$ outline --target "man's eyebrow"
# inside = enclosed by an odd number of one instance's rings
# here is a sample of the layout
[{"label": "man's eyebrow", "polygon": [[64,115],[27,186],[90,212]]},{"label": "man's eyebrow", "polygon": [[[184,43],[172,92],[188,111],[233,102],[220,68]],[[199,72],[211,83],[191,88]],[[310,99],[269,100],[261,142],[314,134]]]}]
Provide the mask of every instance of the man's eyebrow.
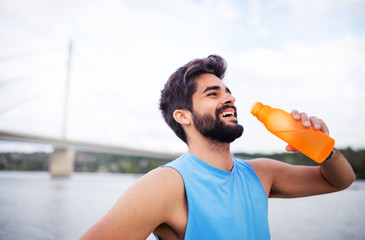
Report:
[{"label": "man's eyebrow", "polygon": [[[206,88],[203,92],[203,93],[213,90],[219,90],[222,88],[219,86],[210,86]],[[230,92],[229,88],[226,87],[225,89],[227,93],[231,93],[231,90]]]},{"label": "man's eyebrow", "polygon": [[219,90],[220,88],[220,86],[210,86],[206,88],[203,92],[203,93],[213,90]]}]

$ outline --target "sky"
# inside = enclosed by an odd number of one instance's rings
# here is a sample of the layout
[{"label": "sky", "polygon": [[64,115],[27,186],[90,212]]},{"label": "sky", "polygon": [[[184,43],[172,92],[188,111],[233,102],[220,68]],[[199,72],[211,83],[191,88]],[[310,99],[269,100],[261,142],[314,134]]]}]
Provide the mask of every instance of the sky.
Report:
[{"label": "sky", "polygon": [[[54,137],[63,137],[65,94],[69,54],[71,61],[66,135],[68,139],[149,150],[176,153],[185,152],[188,148],[173,133],[163,120],[158,108],[160,92],[168,78],[176,69],[193,59],[206,57],[211,54],[218,54],[228,62],[228,68],[224,82],[230,89],[236,100],[239,121],[245,128],[243,136],[230,145],[233,152],[284,152],[285,143],[267,131],[257,119],[250,114],[250,108],[257,101],[289,112],[294,109],[322,118],[328,126],[338,148],[351,147],[356,149],[365,147],[365,0],[274,0],[270,1],[214,0],[158,0],[154,1],[114,0],[73,0],[57,1],[35,0],[0,0],[0,130]],[[0,151],[19,149],[23,151],[50,150],[50,146],[0,142]],[[69,52],[70,41],[73,48]]]}]

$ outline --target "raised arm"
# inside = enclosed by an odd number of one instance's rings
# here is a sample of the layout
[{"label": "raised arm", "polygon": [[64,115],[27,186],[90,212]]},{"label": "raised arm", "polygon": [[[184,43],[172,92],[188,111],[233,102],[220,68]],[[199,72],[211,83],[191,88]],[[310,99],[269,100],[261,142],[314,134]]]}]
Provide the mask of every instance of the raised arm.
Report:
[{"label": "raised arm", "polygon": [[184,188],[183,183],[178,173],[170,168],[159,168],[145,175],[129,188],[120,198],[107,214],[96,223],[80,238],[81,240],[102,239],[104,240],[109,239],[145,239],[161,224],[167,222],[176,209],[176,205],[179,204],[184,197]]},{"label": "raised arm", "polygon": [[[344,189],[351,185],[356,178],[352,168],[346,159],[338,150],[334,149],[331,157],[320,165],[321,172],[323,176],[330,184],[336,188],[340,189]],[[292,113],[294,119],[301,120],[303,125],[307,127],[312,126],[316,131],[321,131],[329,136],[329,130],[327,126],[322,119],[315,117],[308,117],[306,113],[300,113],[296,110],[293,110]]]},{"label": "raised arm", "polygon": [[[350,165],[346,159],[338,150],[334,149],[331,158],[318,166],[313,167],[307,166],[296,166],[269,159],[260,159],[254,160],[251,164],[258,175],[269,197],[281,197],[285,198],[296,197],[300,197],[320,194],[338,191],[342,190],[350,186],[355,179],[355,175]],[[295,119],[300,120],[305,127],[309,127],[311,126],[316,130],[321,131],[328,135],[329,131],[326,125],[321,119],[314,117],[308,117],[306,113],[300,113],[295,110],[291,112]],[[285,148],[289,151],[297,151],[289,145]]]},{"label": "raised arm", "polygon": [[346,159],[342,154],[342,153],[335,149],[334,149],[333,153],[330,159],[320,165],[321,172],[323,176],[331,185],[340,190],[346,188],[352,184],[352,183],[356,178],[352,168]]}]

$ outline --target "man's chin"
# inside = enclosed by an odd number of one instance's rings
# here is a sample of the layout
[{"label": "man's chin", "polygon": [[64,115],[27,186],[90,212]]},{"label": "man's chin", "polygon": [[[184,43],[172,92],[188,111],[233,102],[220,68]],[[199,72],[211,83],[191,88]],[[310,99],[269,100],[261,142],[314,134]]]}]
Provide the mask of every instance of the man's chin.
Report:
[{"label": "man's chin", "polygon": [[238,122],[236,117],[230,116],[232,117],[219,117],[219,121],[226,122]]},{"label": "man's chin", "polygon": [[224,125],[234,127],[239,125],[240,127],[240,124],[239,124],[237,119],[225,119],[227,120],[222,120],[220,121],[224,123]]},{"label": "man's chin", "polygon": [[237,125],[238,125],[238,121],[236,120],[232,120],[227,123],[231,123]]},{"label": "man's chin", "polygon": [[218,134],[216,131],[215,136],[211,136],[212,138],[220,142],[225,143],[230,143],[234,141],[238,138],[242,136],[244,130],[243,126],[242,126],[237,123],[233,124],[234,123],[229,124],[225,124],[225,128],[224,126],[222,130],[221,128]]}]

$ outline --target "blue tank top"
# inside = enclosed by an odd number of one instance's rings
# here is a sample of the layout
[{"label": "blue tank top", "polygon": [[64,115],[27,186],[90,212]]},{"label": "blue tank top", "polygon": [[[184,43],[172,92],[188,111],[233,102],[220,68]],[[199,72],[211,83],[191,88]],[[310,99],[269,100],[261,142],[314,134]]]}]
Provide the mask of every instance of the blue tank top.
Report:
[{"label": "blue tank top", "polygon": [[189,152],[179,158],[165,165],[164,167],[172,167],[180,173],[184,182],[187,197],[188,207],[188,218],[185,236],[185,240],[192,240],[196,239],[203,240],[226,240],[250,239],[255,240],[266,240],[270,238],[268,219],[268,200],[264,189],[256,174],[250,165],[246,162],[242,160],[234,158],[234,166],[231,172],[225,171],[214,167],[206,163]]}]

